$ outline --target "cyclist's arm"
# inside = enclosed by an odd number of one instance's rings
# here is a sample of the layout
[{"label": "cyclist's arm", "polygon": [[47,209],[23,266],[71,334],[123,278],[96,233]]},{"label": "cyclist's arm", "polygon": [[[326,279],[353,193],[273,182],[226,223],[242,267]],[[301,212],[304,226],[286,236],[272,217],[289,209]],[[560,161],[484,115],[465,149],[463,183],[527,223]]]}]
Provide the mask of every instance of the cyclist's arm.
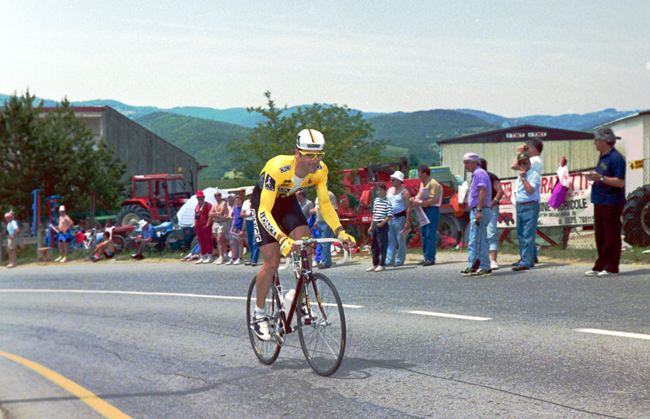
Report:
[{"label": "cyclist's arm", "polygon": [[278,185],[278,173],[271,168],[267,167],[264,172],[266,172],[260,196],[259,210],[257,216],[260,223],[266,231],[278,241],[284,236],[288,234],[283,233],[274,219],[272,215],[272,210],[274,206],[276,198]]}]

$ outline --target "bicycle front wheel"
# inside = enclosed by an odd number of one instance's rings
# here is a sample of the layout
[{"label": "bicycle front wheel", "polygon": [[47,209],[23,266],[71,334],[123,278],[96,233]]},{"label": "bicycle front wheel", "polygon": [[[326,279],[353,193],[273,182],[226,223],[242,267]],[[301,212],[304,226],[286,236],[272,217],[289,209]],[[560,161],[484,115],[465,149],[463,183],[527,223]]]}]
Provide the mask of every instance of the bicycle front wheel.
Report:
[{"label": "bicycle front wheel", "polygon": [[346,336],[346,325],[344,312],[341,300],[337,291],[330,279],[321,274],[313,274],[313,281],[306,283],[300,297],[300,304],[296,309],[298,316],[298,330],[301,346],[307,361],[314,371],[322,376],[328,376],[334,373],[339,367],[344,357]]},{"label": "bicycle front wheel", "polygon": [[[279,355],[281,347],[273,337],[268,341],[264,341],[258,338],[254,330],[254,312],[256,304],[256,297],[257,285],[255,276],[250,285],[247,296],[246,318],[248,333],[252,348],[260,362],[266,365],[270,365],[276,360]],[[272,284],[267,295],[265,304],[266,314],[269,318],[269,330],[272,336],[278,325],[278,321],[275,315],[279,309],[279,300],[276,287]],[[273,320],[274,316],[277,320]]]}]

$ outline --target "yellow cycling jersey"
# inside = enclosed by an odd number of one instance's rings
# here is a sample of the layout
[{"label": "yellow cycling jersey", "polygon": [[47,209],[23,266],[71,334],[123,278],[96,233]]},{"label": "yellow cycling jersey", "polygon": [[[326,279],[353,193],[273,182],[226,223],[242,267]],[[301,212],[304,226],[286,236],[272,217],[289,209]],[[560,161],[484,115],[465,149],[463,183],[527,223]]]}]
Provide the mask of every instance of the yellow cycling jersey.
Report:
[{"label": "yellow cycling jersey", "polygon": [[327,185],[328,175],[328,168],[322,161],[314,174],[308,174],[299,185],[294,185],[295,169],[295,155],[280,155],[269,160],[264,167],[259,177],[251,202],[255,204],[257,192],[259,191],[259,207],[257,217],[262,226],[277,240],[285,234],[279,228],[271,212],[277,199],[289,197],[299,190],[304,190],[311,187],[316,187],[319,204],[323,218],[333,231],[341,227],[339,219],[330,201]]}]

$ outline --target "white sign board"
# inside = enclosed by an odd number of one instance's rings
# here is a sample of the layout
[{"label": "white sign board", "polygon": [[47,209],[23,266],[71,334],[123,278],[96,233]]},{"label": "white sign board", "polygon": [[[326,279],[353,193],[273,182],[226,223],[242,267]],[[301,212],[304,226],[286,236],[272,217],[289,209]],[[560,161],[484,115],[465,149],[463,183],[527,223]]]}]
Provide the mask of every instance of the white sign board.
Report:
[{"label": "white sign board", "polygon": [[[594,221],[593,205],[591,201],[591,183],[585,175],[589,172],[570,173],[570,184],[565,200],[560,208],[554,209],[548,203],[554,187],[558,180],[556,175],[543,176],[540,191],[540,209],[538,227],[563,227],[593,225]],[[500,215],[498,228],[516,228],[516,212],[514,192],[516,188],[516,178],[501,181],[505,193],[500,204]]]}]

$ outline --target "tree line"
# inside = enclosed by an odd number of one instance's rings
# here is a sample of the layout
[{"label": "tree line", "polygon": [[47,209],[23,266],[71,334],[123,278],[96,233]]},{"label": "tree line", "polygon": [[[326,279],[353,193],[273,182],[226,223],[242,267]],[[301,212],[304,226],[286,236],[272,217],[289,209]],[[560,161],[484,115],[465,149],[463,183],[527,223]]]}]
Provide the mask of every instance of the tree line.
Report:
[{"label": "tree line", "polygon": [[0,108],[0,156],[2,167],[0,171],[0,208],[4,213],[12,209],[19,219],[32,216],[33,190],[40,189],[42,198],[55,195],[64,197],[61,201],[69,212],[89,210],[92,193],[100,197],[113,207],[118,206],[125,191],[125,183],[122,178],[126,172],[126,167],[103,140],[96,141],[92,133],[83,120],[75,117],[73,106],[66,98],[52,110],[45,112],[42,101],[35,106],[35,97],[27,91],[22,97],[15,94],[5,101],[4,108]]}]

